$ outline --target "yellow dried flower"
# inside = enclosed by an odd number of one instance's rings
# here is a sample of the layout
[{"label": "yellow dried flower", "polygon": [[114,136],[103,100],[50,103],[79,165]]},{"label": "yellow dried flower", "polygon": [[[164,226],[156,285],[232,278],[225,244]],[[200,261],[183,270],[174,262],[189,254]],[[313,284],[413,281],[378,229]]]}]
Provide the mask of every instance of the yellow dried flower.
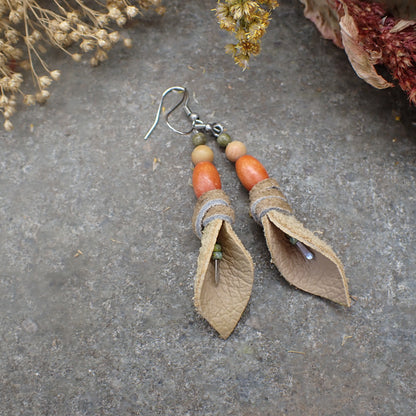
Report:
[{"label": "yellow dried flower", "polygon": [[231,15],[234,20],[238,20],[242,18],[243,16],[243,4],[241,4],[237,3],[237,4],[232,5],[229,10]]},{"label": "yellow dried flower", "polygon": [[227,17],[222,18],[219,23],[220,23],[220,28],[229,31],[234,31],[237,25],[235,21],[231,16],[227,16]]},{"label": "yellow dried flower", "polygon": [[240,42],[241,48],[241,49],[245,55],[249,56],[252,55],[258,55],[260,52],[260,44],[255,42],[251,42],[247,40],[245,41]]},{"label": "yellow dried flower", "polygon": [[235,62],[244,70],[245,70],[248,68],[249,60],[249,56],[242,53],[238,53],[240,54],[236,54],[234,58]]},{"label": "yellow dried flower", "polygon": [[255,23],[250,24],[247,31],[246,35],[247,39],[252,40],[259,40],[265,33],[266,27],[268,27],[264,24],[253,22]]},{"label": "yellow dried flower", "polygon": [[260,40],[264,35],[270,19],[270,10],[279,6],[276,0],[219,0],[216,10],[216,16],[221,28],[229,31],[234,32],[237,43],[233,45],[226,45],[226,52],[233,55],[236,63],[240,65],[243,69],[247,69],[250,56],[258,55],[260,51]]},{"label": "yellow dried flower", "polygon": [[[247,16],[250,16],[254,14],[258,6],[258,4],[254,1],[245,1],[242,6],[244,14]],[[261,3],[260,1],[259,3]]]},{"label": "yellow dried flower", "polygon": [[229,9],[229,8],[226,4],[222,3],[219,3],[217,6],[216,11],[216,15],[219,22],[228,17],[230,12]]}]

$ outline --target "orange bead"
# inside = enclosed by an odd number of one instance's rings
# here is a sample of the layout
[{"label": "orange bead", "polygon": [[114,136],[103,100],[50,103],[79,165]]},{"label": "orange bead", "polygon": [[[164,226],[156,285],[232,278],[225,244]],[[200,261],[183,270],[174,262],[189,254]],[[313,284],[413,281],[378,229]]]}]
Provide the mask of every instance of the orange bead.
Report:
[{"label": "orange bead", "polygon": [[254,185],[265,179],[269,177],[267,172],[263,165],[255,158],[250,155],[244,155],[239,158],[236,162],[235,166],[238,177],[245,188],[250,191]]},{"label": "orange bead", "polygon": [[235,140],[228,144],[225,150],[226,158],[232,162],[235,162],[241,157],[246,154],[246,147],[244,143],[240,141]]},{"label": "orange bead", "polygon": [[210,162],[204,161],[198,163],[194,168],[192,180],[193,184],[194,192],[197,198],[206,192],[216,189],[221,189],[221,182],[219,174],[215,166]]}]

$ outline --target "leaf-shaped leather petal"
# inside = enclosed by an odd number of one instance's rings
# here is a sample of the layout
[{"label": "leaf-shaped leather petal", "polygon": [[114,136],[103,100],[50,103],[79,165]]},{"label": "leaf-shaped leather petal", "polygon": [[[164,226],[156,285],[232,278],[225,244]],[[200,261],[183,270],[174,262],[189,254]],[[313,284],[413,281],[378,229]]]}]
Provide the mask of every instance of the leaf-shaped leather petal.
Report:
[{"label": "leaf-shaped leather petal", "polygon": [[[198,259],[198,264],[194,287],[194,304],[198,311],[219,334],[225,340],[233,331],[246,307],[250,297],[254,278],[254,266],[250,255],[238,237],[233,230],[230,222],[224,219],[224,205],[218,202],[222,200],[228,201],[225,195],[221,195],[222,191],[217,190],[208,192],[199,198],[194,215],[194,225],[196,219],[202,217],[207,222],[202,231],[201,246]],[[223,258],[218,261],[219,283],[215,283],[215,272],[214,263],[211,257],[216,243],[220,244],[222,248]],[[204,206],[210,205],[210,201],[217,201],[217,205],[212,205],[207,211]],[[218,218],[215,213],[217,207],[218,211]],[[204,215],[198,215],[202,211]]]},{"label": "leaf-shaped leather petal", "polygon": [[[342,263],[336,255],[330,246],[305,227],[302,223],[295,218],[289,205],[280,190],[277,182],[270,178],[256,184],[250,192],[250,198],[253,217],[263,225],[266,240],[273,262],[287,281],[301,290],[326,298],[343,305],[350,306],[350,300],[347,281]],[[305,245],[314,255],[313,260],[307,260],[298,249],[296,245],[292,244],[288,237],[292,237]]]}]

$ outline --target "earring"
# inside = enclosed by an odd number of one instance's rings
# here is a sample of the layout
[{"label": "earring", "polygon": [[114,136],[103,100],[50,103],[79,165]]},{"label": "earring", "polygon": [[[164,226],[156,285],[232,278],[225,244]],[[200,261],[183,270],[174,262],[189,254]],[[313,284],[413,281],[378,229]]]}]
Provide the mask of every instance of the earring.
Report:
[{"label": "earring", "polygon": [[[213,151],[204,143],[204,134],[198,133],[193,138],[195,148],[192,154],[192,160],[195,166],[192,177],[193,187],[197,200],[192,219],[194,231],[201,241],[194,287],[194,303],[197,310],[219,334],[225,340],[233,331],[246,307],[250,297],[254,278],[254,265],[249,253],[233,230],[234,214],[229,198],[221,188],[221,181],[220,176],[213,162]],[[169,128],[179,134],[183,135],[202,130],[208,133],[218,136],[223,132],[223,128],[220,124],[210,125],[202,123],[198,116],[190,111],[188,104],[189,98],[187,90],[183,87],[172,87],[163,92],[154,123],[146,135],[145,140],[149,138],[159,121],[164,99],[167,95],[173,92],[182,94],[181,100],[165,115],[165,120]],[[169,117],[182,103],[186,114],[192,122],[191,128],[187,131],[178,130],[169,122]]]},{"label": "earring", "polygon": [[[232,140],[221,125],[215,124],[203,123],[196,114],[191,112],[188,105],[189,97],[185,94],[186,90],[182,87],[176,87],[178,91],[184,91],[183,100],[165,116],[167,120],[171,112],[184,103],[185,114],[192,122],[192,130],[208,133],[216,138],[219,145],[225,148],[225,154],[228,159],[235,164],[236,173],[243,186],[249,191],[250,211],[254,220],[263,227],[265,238],[272,260],[284,278],[292,285],[306,292],[319,296],[348,307],[351,305],[347,280],[342,263],[330,246],[305,227],[295,216],[291,207],[281,190],[277,181],[269,176],[264,166],[255,158],[247,153],[244,143]],[[168,123],[173,130],[183,134],[175,129]]]},{"label": "earring", "polygon": [[[250,155],[245,154],[238,157],[235,163],[235,167],[237,175],[244,187],[249,191],[250,209],[253,219],[263,227],[265,238],[272,260],[284,278],[292,285],[302,290],[348,307],[351,305],[347,280],[342,263],[330,246],[305,227],[295,216],[291,207],[281,190],[277,181],[269,176],[265,168],[257,159]],[[227,147],[235,143],[231,142]]]},{"label": "earring", "polygon": [[[292,285],[302,290],[348,307],[351,305],[347,280],[342,263],[330,246],[305,227],[295,216],[291,207],[281,190],[277,181],[269,176],[264,166],[255,158],[247,153],[245,143],[231,140],[230,136],[223,132],[213,132],[220,146],[225,148],[225,154],[228,159],[235,164],[236,173],[243,186],[249,191],[251,217],[263,227],[265,238],[272,260],[284,278]],[[193,122],[198,129],[207,129],[211,132],[211,125],[205,125],[197,119]]]}]

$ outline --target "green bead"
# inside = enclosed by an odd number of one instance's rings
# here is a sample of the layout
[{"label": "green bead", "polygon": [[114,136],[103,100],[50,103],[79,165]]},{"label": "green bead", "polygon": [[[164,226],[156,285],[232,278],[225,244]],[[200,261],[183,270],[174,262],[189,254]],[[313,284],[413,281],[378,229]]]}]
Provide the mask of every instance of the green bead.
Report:
[{"label": "green bead", "polygon": [[225,148],[232,140],[230,136],[226,133],[221,133],[217,138],[217,142],[220,146]]},{"label": "green bead", "polygon": [[218,252],[214,251],[212,254],[212,259],[215,260],[222,260],[223,256],[222,252]]},{"label": "green bead", "polygon": [[196,146],[205,144],[206,142],[206,138],[205,134],[200,132],[201,133],[196,133],[192,138],[193,145],[196,147]]},{"label": "green bead", "polygon": [[221,252],[222,250],[222,248],[220,244],[216,243],[213,250],[215,252]]},{"label": "green bead", "polygon": [[289,236],[290,237],[288,237],[291,244],[295,245],[298,241],[298,240],[294,238]]}]

